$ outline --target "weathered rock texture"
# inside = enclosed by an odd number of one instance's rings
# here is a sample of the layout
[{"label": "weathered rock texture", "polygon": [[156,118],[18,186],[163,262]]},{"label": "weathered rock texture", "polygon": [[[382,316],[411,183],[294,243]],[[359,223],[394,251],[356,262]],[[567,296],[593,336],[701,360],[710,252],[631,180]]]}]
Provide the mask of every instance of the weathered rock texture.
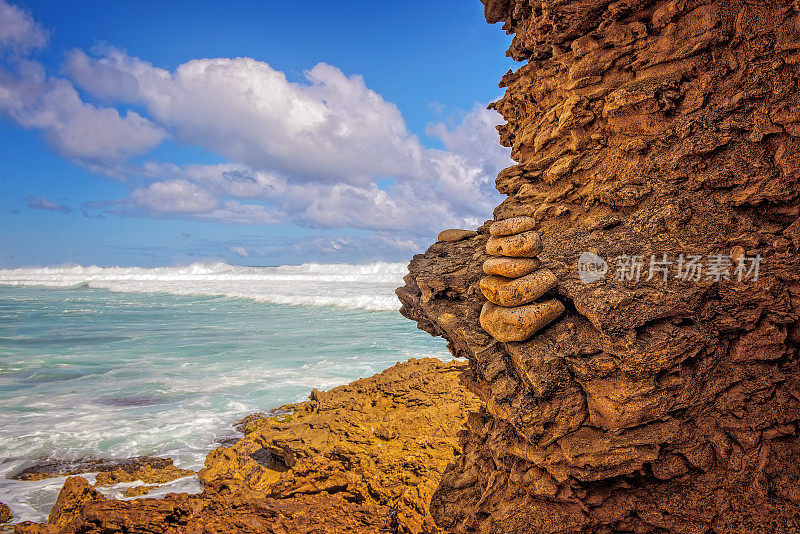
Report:
[{"label": "weathered rock texture", "polygon": [[[568,309],[563,317],[525,343],[497,343],[480,328],[477,317],[485,301],[478,289],[488,224],[475,237],[455,243],[437,243],[411,261],[405,287],[398,290],[404,314],[434,335],[445,336],[454,355],[470,359],[469,385],[485,406],[470,417],[462,439],[463,453],[447,470],[431,504],[438,526],[457,532],[551,533],[556,532],[800,532],[800,368],[798,361],[800,294],[800,3],[795,1],[623,0],[484,0],[487,19],[516,34],[508,54],[525,65],[501,80],[508,92],[494,106],[507,121],[499,135],[518,163],[499,174],[496,188],[509,197],[494,211],[496,221],[525,214],[538,220],[535,230],[544,238],[541,260],[559,279],[556,296]],[[677,280],[676,264],[647,280],[650,255],[677,261],[680,255],[741,257],[761,256],[759,277]],[[576,263],[584,250],[606,258],[611,265],[605,279],[583,284]],[[644,256],[643,276],[637,281],[614,262],[619,255]]]},{"label": "weathered rock texture", "polygon": [[59,460],[45,460],[23,470],[11,477],[13,480],[34,481],[63,476],[69,476],[87,473],[97,473],[96,479],[97,485],[112,484],[137,480],[141,480],[145,482],[162,483],[193,474],[192,471],[177,469],[170,458],[152,457],[143,456],[134,458],[120,459],[84,458],[75,461]]},{"label": "weathered rock texture", "polygon": [[439,533],[427,508],[443,471],[459,450],[456,433],[470,412],[476,410],[480,402],[459,383],[459,376],[468,368],[465,363],[423,359],[397,365],[377,375],[325,392],[313,391],[310,401],[287,407],[292,413],[274,416],[251,416],[242,421],[240,427],[246,435],[232,446],[215,449],[206,457],[206,466],[198,475],[205,489],[201,495],[171,494],[162,499],[147,498],[131,501],[106,500],[81,477],[68,478],[46,525],[23,524],[16,527],[17,533],[60,534],[113,532],[178,534],[186,532],[227,533]]}]

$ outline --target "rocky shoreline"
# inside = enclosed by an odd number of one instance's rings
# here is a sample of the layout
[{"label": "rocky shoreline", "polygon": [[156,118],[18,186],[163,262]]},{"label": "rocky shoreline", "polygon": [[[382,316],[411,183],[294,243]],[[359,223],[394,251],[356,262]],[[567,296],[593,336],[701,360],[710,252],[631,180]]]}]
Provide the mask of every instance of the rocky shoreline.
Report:
[{"label": "rocky shoreline", "polygon": [[[122,531],[147,533],[208,532],[273,532],[277,533],[332,532],[440,533],[427,509],[444,469],[459,454],[458,433],[469,413],[478,409],[479,401],[461,385],[460,376],[467,368],[466,363],[425,358],[400,363],[376,375],[327,391],[312,390],[309,401],[285,406],[270,414],[257,414],[240,421],[238,427],[245,435],[233,444],[212,450],[198,476],[204,490],[199,495],[171,494],[159,499],[114,500],[104,497],[80,475],[67,478],[46,524],[22,523],[15,526],[15,534],[62,534]],[[103,482],[127,482],[149,470],[157,473],[149,461],[135,468],[110,470]]]}]

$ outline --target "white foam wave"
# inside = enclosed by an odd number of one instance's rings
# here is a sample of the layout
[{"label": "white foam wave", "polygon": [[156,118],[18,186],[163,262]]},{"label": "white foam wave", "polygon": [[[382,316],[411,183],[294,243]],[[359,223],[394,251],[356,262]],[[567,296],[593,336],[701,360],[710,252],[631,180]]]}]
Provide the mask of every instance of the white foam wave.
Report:
[{"label": "white foam wave", "polygon": [[91,288],[106,289],[111,291],[144,293],[159,292],[182,295],[215,295],[250,299],[277,304],[315,306],[336,306],[353,309],[382,310],[397,310],[400,304],[394,293],[395,288],[403,284],[402,279],[406,272],[406,264],[377,262],[369,264],[325,264],[311,263],[294,266],[264,267],[242,267],[219,263],[194,263],[186,266],[151,268],[128,267],[66,266],[8,269],[0,269],[0,285],[58,287],[62,288],[84,285]]}]

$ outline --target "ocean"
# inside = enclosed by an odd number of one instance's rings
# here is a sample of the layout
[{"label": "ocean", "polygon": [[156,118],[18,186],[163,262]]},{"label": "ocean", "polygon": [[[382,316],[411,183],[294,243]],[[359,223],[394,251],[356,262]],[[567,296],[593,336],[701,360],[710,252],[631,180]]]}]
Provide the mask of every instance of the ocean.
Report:
[{"label": "ocean", "polygon": [[[239,267],[218,263],[166,268],[106,268],[77,266],[0,270],[0,500],[11,507],[16,520],[44,520],[65,478],[33,482],[14,481],[7,478],[44,458],[73,460],[83,457],[124,458],[141,455],[169,456],[182,468],[200,469],[207,452],[235,434],[230,424],[244,416],[306,399],[312,388],[327,389],[372,374],[412,357],[451,358],[443,339],[430,337],[398,313],[400,304],[394,293],[407,271],[405,264],[377,263],[367,265],[325,264],[273,267]],[[182,479],[150,496],[173,491],[199,491],[196,479]]]}]

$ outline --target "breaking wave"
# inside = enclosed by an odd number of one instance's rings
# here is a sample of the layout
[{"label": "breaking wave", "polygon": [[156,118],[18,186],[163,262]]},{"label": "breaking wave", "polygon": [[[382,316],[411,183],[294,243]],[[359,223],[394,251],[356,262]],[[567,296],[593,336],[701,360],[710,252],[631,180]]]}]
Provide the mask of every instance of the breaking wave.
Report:
[{"label": "breaking wave", "polygon": [[379,262],[368,264],[326,264],[310,263],[293,266],[263,267],[243,267],[220,263],[195,263],[181,267],[140,268],[136,267],[63,266],[10,269],[0,269],[0,285],[58,287],[84,287],[128,293],[149,293],[158,292],[182,295],[209,295],[251,299],[276,304],[310,306],[332,306],[379,311],[399,309],[400,303],[394,293],[395,288],[403,285],[403,277],[407,271],[406,264]]}]

